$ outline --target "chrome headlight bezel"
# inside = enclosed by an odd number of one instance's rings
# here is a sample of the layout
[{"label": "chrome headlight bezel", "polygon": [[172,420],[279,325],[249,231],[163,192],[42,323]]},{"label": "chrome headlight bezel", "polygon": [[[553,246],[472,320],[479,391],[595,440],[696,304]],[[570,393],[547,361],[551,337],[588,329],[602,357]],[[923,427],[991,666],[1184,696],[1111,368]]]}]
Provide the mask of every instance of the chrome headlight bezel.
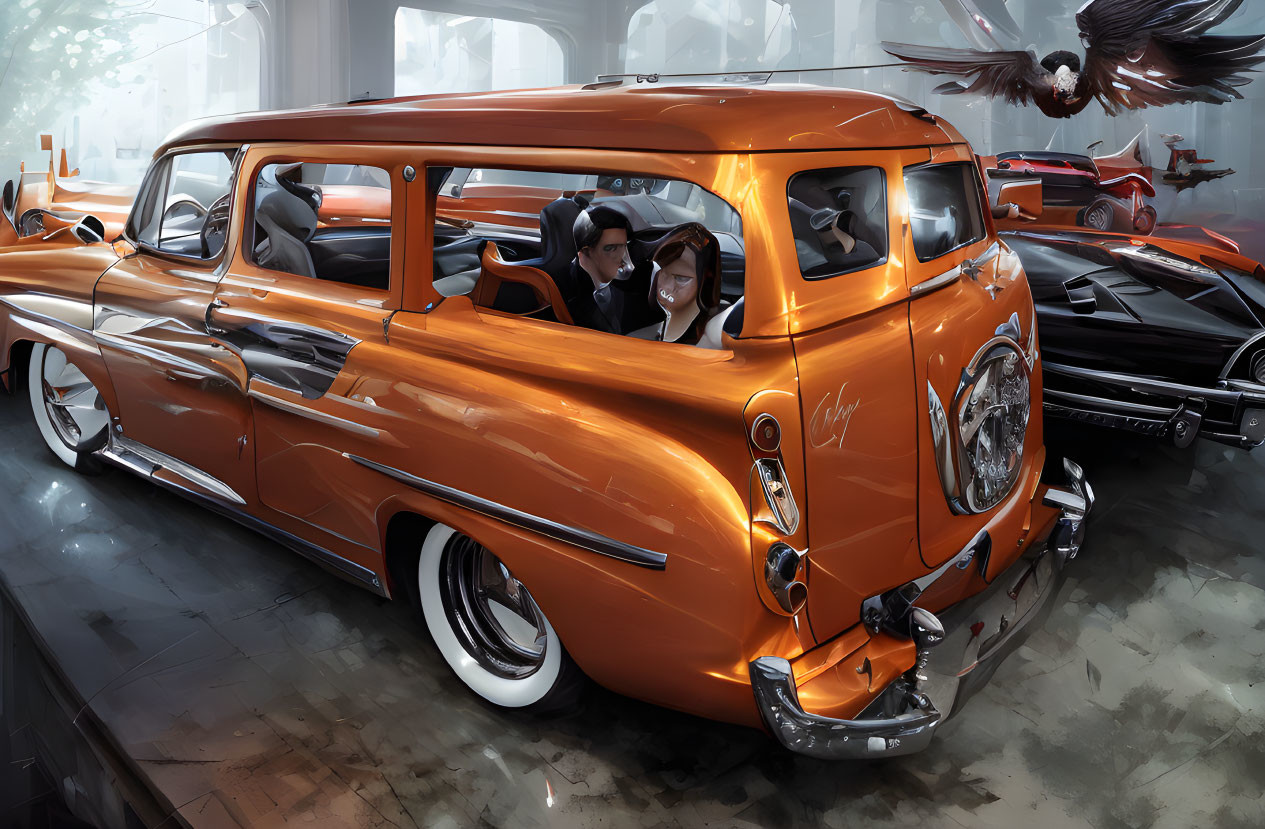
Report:
[{"label": "chrome headlight bezel", "polygon": [[1024,350],[1012,337],[997,335],[979,349],[963,372],[951,407],[944,407],[932,384],[928,382],[929,414],[938,472],[947,502],[956,514],[971,514],[986,512],[999,504],[1013,491],[1021,473],[1031,412],[1031,360]]},{"label": "chrome headlight bezel", "polygon": [[1031,376],[1026,356],[1018,343],[1006,337],[996,337],[979,350],[963,374],[951,412],[952,428],[958,455],[958,480],[963,506],[971,513],[984,512],[996,506],[1013,490],[1022,469],[1031,409]]}]

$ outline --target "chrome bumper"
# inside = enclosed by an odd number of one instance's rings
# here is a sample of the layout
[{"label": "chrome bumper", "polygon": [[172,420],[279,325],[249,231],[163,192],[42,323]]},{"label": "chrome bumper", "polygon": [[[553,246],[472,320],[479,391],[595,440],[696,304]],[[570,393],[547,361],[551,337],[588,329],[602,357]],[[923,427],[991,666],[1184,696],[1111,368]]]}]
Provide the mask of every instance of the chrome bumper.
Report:
[{"label": "chrome bumper", "polygon": [[1019,560],[981,593],[938,615],[948,635],[933,650],[920,652],[917,665],[875,698],[899,699],[905,710],[893,716],[862,717],[850,720],[835,719],[806,712],[799,702],[791,665],[784,657],[761,656],[750,663],[749,670],[755,699],[766,727],[781,744],[792,751],[823,759],[864,759],[917,753],[929,744],[939,724],[956,712],[977,689],[983,686],[1004,657],[1018,645],[1059,591],[1066,563],[1077,556],[1084,539],[1086,519],[1095,499],[1079,465],[1065,460],[1067,488],[1048,490],[1044,502],[1062,511],[1045,542]]},{"label": "chrome bumper", "polygon": [[1180,448],[1188,447],[1198,435],[1248,451],[1265,441],[1265,386],[1251,382],[1222,379],[1213,387],[1204,387],[1119,373],[1045,362],[1043,368],[1047,375],[1068,378],[1073,383],[1090,383],[1117,389],[1123,395],[1139,396],[1151,402],[1143,403],[1073,392],[1046,382],[1044,410],[1050,416],[1171,440]]}]

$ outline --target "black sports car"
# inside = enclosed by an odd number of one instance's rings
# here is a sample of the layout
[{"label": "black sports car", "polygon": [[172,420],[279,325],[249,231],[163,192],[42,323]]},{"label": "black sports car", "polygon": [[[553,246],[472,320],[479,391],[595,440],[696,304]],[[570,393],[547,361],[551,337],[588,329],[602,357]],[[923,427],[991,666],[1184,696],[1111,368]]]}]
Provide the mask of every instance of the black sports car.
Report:
[{"label": "black sports car", "polygon": [[1195,240],[1034,227],[1002,235],[1021,258],[1035,298],[1044,371],[1046,414],[1170,439],[1186,447],[1198,435],[1248,450],[1265,440],[1265,267],[1233,251],[1233,244],[1200,229],[1188,229]]}]

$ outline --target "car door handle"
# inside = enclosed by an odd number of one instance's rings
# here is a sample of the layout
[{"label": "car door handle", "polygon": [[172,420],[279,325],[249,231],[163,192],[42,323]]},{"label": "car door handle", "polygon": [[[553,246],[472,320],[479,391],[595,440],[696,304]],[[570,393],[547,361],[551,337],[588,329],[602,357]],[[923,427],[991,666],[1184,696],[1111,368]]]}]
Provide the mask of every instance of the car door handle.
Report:
[{"label": "car door handle", "polygon": [[226,334],[226,330],[217,326],[212,323],[212,314],[216,309],[229,307],[229,303],[219,297],[215,297],[209,304],[204,316],[204,322],[208,333],[215,334]]}]

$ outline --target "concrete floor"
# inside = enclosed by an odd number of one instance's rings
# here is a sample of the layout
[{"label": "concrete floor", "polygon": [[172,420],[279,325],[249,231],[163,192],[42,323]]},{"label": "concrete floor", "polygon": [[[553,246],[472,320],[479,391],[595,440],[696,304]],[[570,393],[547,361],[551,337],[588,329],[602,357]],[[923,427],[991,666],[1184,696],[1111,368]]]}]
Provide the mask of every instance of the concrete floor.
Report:
[{"label": "concrete floor", "polygon": [[1259,827],[1265,824],[1265,551],[1265,450],[1251,456],[1202,442],[1186,452],[1098,433],[1073,433],[1061,440],[1086,467],[1100,496],[1089,539],[1049,619],[921,755],[869,764],[824,763],[788,754],[759,732],[692,718],[594,689],[575,715],[543,721],[484,708],[450,673],[408,611],[337,580],[294,554],[120,471],[84,478],[57,464],[40,442],[24,398],[0,398],[0,572],[88,705],[186,821],[196,826],[640,826]]}]

